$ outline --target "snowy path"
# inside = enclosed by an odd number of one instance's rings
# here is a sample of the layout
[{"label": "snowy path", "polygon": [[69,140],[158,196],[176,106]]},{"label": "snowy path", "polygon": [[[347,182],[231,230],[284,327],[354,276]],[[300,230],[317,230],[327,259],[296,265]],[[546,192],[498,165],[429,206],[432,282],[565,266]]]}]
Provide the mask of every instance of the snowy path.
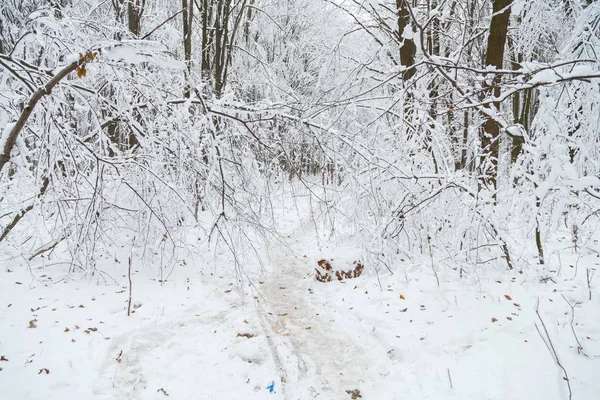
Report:
[{"label": "snowy path", "polygon": [[[289,247],[277,241],[270,244],[268,280],[254,275],[252,285],[241,287],[231,268],[232,261],[209,257],[179,266],[168,281],[161,285],[151,269],[135,271],[133,291],[135,313],[127,317],[127,287],[68,280],[47,284],[61,277],[41,268],[34,279],[26,268],[0,268],[0,291],[4,295],[0,320],[0,393],[9,393],[8,399],[63,399],[67,398],[149,400],[165,399],[244,400],[352,400],[352,391],[370,400],[569,399],[563,377],[536,329],[538,305],[560,359],[568,371],[575,399],[596,399],[600,387],[597,376],[600,347],[598,320],[600,293],[592,286],[592,302],[588,290],[575,290],[571,278],[551,285],[539,282],[539,272],[480,270],[480,281],[452,280],[442,274],[439,288],[427,265],[419,265],[417,260],[406,261],[405,274],[382,275],[379,281],[372,268],[357,279],[324,283],[314,280],[314,267],[320,258],[334,259],[333,267],[346,269],[360,254],[360,246],[330,241],[318,247],[311,223],[302,224],[285,239]],[[583,347],[583,355],[577,350],[571,323],[572,311],[566,301],[577,304],[574,329]],[[259,287],[253,301],[243,302],[240,291]],[[595,252],[581,261],[581,265],[599,265],[599,258]],[[112,275],[123,278],[123,264],[114,259]],[[567,268],[568,279],[576,268]]]},{"label": "snowy path", "polygon": [[374,356],[373,347],[382,347],[358,320],[345,318],[327,304],[325,297],[319,296],[319,290],[324,284],[314,280],[314,267],[304,255],[314,233],[306,222],[289,237],[290,248],[279,246],[272,250],[272,263],[274,270],[270,282],[266,282],[257,303],[257,309],[283,385],[283,397],[287,400],[316,398],[329,399],[350,399],[352,395],[346,392],[372,385],[385,374],[387,361]]}]

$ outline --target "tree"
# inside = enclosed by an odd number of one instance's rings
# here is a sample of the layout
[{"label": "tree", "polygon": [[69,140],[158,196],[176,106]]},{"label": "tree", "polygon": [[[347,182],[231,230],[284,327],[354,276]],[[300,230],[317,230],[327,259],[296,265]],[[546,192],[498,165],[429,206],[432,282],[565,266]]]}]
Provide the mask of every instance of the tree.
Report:
[{"label": "tree", "polygon": [[144,12],[145,2],[147,0],[128,0],[127,4],[128,6],[128,26],[130,31],[134,37],[139,37],[140,33],[141,25],[141,19]]},{"label": "tree", "polygon": [[413,67],[415,63],[416,47],[413,37],[413,29],[411,23],[408,0],[396,0],[396,5],[398,16],[398,38],[400,45],[400,65],[406,68],[405,72],[403,74],[403,80],[408,80],[414,76],[416,71]]},{"label": "tree", "polygon": [[[189,0],[189,5],[187,0],[182,0],[183,32],[184,57],[187,70],[186,81],[191,74],[192,64],[192,43],[193,12],[193,7],[191,3],[194,0]],[[184,97],[189,98],[190,94],[189,82],[184,90]]]},{"label": "tree", "polygon": [[[485,61],[485,66],[494,68],[498,70],[502,69],[507,35],[510,19],[512,0],[493,0],[492,16],[490,24]],[[482,154],[481,157],[481,166],[482,182],[491,190],[495,192],[497,185],[499,150],[501,127],[495,119],[488,116],[485,122],[481,139]],[[490,82],[486,82],[485,87],[487,96],[499,97],[501,75],[492,73],[493,76]],[[493,102],[488,108],[492,114],[500,112],[501,102]]]}]

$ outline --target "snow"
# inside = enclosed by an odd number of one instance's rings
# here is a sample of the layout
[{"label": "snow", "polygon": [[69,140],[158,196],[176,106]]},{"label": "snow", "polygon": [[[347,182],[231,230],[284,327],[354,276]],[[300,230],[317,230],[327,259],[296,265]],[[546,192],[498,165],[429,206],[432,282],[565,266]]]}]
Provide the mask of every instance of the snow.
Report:
[{"label": "snow", "polygon": [[546,69],[539,72],[535,73],[533,77],[527,82],[531,84],[544,83],[552,83],[564,77],[563,75],[559,73],[552,69]]},{"label": "snow", "polygon": [[113,45],[102,49],[102,55],[105,59],[115,61],[121,61],[132,64],[137,64],[145,62],[150,62],[158,66],[169,69],[180,70],[185,70],[185,63],[168,56],[165,47],[157,43],[148,41],[125,41],[125,42]]},{"label": "snow", "polygon": [[[532,78],[528,82],[529,84],[548,83],[554,83],[560,80],[575,79],[581,78],[582,79],[598,79],[600,73],[591,65],[575,65],[574,67],[566,69],[551,69],[549,68],[535,73]],[[587,78],[590,76],[595,78]]]},{"label": "snow", "polygon": [[[442,2],[429,14],[417,6],[412,13],[422,27],[433,14],[441,17],[440,54],[431,58],[445,68],[432,70],[418,49],[415,76],[407,83],[399,72],[397,18],[391,1],[324,2],[315,0],[260,2],[260,12],[233,1],[221,15],[229,40],[206,42],[212,68],[219,48],[225,49],[226,76],[215,77],[218,68],[202,71],[202,30],[194,29],[190,71],[184,75],[182,17],[170,2],[147,1],[139,33],[133,33],[112,2],[72,2],[57,15],[45,2],[9,2],[2,29],[8,32],[0,77],[0,146],[21,114],[28,96],[22,78],[35,88],[49,82],[48,73],[92,49],[98,54],[83,70],[65,77],[38,103],[16,141],[16,149],[0,175],[0,393],[1,399],[354,399],[541,399],[545,400],[596,399],[600,390],[599,202],[600,176],[598,64],[598,5],[573,7],[569,13],[543,0],[517,0],[512,7],[510,50],[503,68],[485,66],[489,12],[463,13],[458,2]],[[487,115],[502,125],[498,157],[480,142]],[[325,260],[346,279],[323,282],[319,264]],[[501,76],[497,99],[485,87],[492,74]],[[409,25],[399,38],[422,40]],[[524,137],[523,150],[517,156],[511,137]],[[521,70],[510,70],[513,56],[518,55]],[[217,93],[219,78],[226,82],[224,93]],[[193,27],[200,28],[203,16],[198,13]],[[198,90],[187,99],[187,85]],[[208,110],[195,101],[201,95]],[[490,100],[503,105],[488,108]],[[135,36],[153,40],[126,40]]]},{"label": "snow", "polygon": [[6,147],[6,142],[8,139],[10,133],[16,124],[16,122],[11,122],[6,124],[4,130],[0,136],[0,151],[4,151],[5,145]]},{"label": "snow", "polygon": [[524,133],[524,127],[523,129],[522,125],[511,125],[506,128],[507,132],[512,136],[518,137],[522,137],[524,136],[523,131]]},{"label": "snow", "polygon": [[[599,265],[598,252],[590,251],[580,259],[566,251],[560,253],[562,269],[545,268],[554,281],[540,282],[536,265],[522,265],[511,273],[483,267],[474,274],[458,280],[454,270],[439,268],[439,287],[425,259],[399,259],[398,273],[370,269],[357,279],[324,283],[314,280],[314,269],[319,258],[330,258],[334,268],[346,269],[361,256],[359,238],[322,241],[323,231],[316,229],[303,206],[299,213],[280,210],[280,219],[286,225],[288,247],[275,240],[265,247],[265,273],[240,286],[229,265],[231,257],[210,255],[177,266],[167,281],[159,282],[154,270],[133,266],[133,315],[127,316],[128,287],[125,258],[103,260],[103,270],[114,279],[71,280],[52,262],[56,255],[29,270],[21,259],[3,257],[0,285],[0,354],[8,360],[0,363],[0,390],[12,399],[54,399],[75,398],[98,399],[160,399],[167,396],[178,399],[311,399],[350,399],[349,391],[358,390],[364,399],[494,399],[517,398],[555,400],[567,398],[563,376],[535,327],[543,329],[535,311],[537,306],[553,344],[569,374],[575,398],[593,399],[600,389],[596,373],[600,359],[600,291],[595,283],[589,288],[592,300],[588,302],[583,266]],[[578,353],[570,325],[571,311],[566,301],[575,305],[575,329],[585,354]],[[558,237],[554,248],[564,248],[570,240]],[[273,394],[267,387],[274,381]]]}]

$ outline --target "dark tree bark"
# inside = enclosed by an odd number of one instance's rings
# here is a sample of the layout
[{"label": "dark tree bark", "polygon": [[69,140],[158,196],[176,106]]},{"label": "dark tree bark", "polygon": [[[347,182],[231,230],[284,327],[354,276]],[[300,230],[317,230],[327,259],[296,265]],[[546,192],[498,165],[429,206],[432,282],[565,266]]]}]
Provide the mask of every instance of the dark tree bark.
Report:
[{"label": "dark tree bark", "polygon": [[416,48],[415,41],[411,38],[404,38],[405,29],[411,29],[409,5],[407,0],[396,0],[396,5],[398,12],[398,37],[400,44],[400,57],[401,65],[408,68],[403,74],[403,80],[408,80],[414,76],[416,72],[414,68],[410,68],[415,65]]},{"label": "dark tree bark", "polygon": [[140,33],[141,23],[141,18],[144,10],[145,0],[128,0],[128,27],[130,31],[135,37],[139,37]]},{"label": "dark tree bark", "polygon": [[[440,39],[439,35],[440,23],[439,18],[434,17],[427,32],[427,48],[430,55],[439,56],[441,55],[440,50]],[[430,110],[430,116],[434,121],[437,117],[437,99],[439,92],[435,76],[434,74],[429,87],[430,93],[429,95],[432,102]],[[428,13],[437,8],[437,0],[428,0]],[[453,113],[449,113],[450,116]]]},{"label": "dark tree bark", "polygon": [[228,31],[228,27],[230,12],[230,6],[231,0],[217,0],[217,8],[214,27],[215,31],[215,50],[213,64],[214,64],[215,92],[218,98],[222,95],[225,84],[224,80],[225,62],[226,59],[225,54],[227,50]]},{"label": "dark tree bark", "polygon": [[192,44],[192,34],[193,12],[192,0],[182,0],[183,32],[183,37],[184,53],[185,63],[187,68],[186,77],[186,86],[184,90],[184,97],[189,98],[191,94],[189,83],[187,82],[187,78],[191,74]]},{"label": "dark tree bark", "polygon": [[0,20],[0,53],[5,53],[4,43],[3,30],[3,22],[1,17]]},{"label": "dark tree bark", "polygon": [[210,46],[209,41],[208,28],[210,24],[209,1],[207,0],[202,0],[201,16],[202,26],[202,53],[201,70],[204,76],[208,78],[210,71]]},{"label": "dark tree bark", "polygon": [[[488,37],[485,61],[485,65],[494,67],[497,69],[502,69],[511,10],[512,0],[493,0],[493,15],[490,24],[490,32]],[[483,183],[492,190],[496,190],[498,168],[499,150],[500,128],[499,124],[491,118],[488,117],[485,122],[481,142],[482,148],[481,163]],[[490,83],[486,83],[486,95],[496,97],[500,95],[500,82],[501,76],[496,74]],[[494,102],[491,109],[500,110],[500,103]]]}]

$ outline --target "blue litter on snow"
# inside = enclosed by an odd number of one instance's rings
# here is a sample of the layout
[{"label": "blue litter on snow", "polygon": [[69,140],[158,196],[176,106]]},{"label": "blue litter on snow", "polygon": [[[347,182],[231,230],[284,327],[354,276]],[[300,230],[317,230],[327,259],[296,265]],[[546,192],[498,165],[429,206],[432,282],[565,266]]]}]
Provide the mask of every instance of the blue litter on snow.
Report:
[{"label": "blue litter on snow", "polygon": [[268,386],[267,387],[267,388],[271,394],[272,392],[273,394],[274,390],[275,383],[273,380],[272,383]]}]

